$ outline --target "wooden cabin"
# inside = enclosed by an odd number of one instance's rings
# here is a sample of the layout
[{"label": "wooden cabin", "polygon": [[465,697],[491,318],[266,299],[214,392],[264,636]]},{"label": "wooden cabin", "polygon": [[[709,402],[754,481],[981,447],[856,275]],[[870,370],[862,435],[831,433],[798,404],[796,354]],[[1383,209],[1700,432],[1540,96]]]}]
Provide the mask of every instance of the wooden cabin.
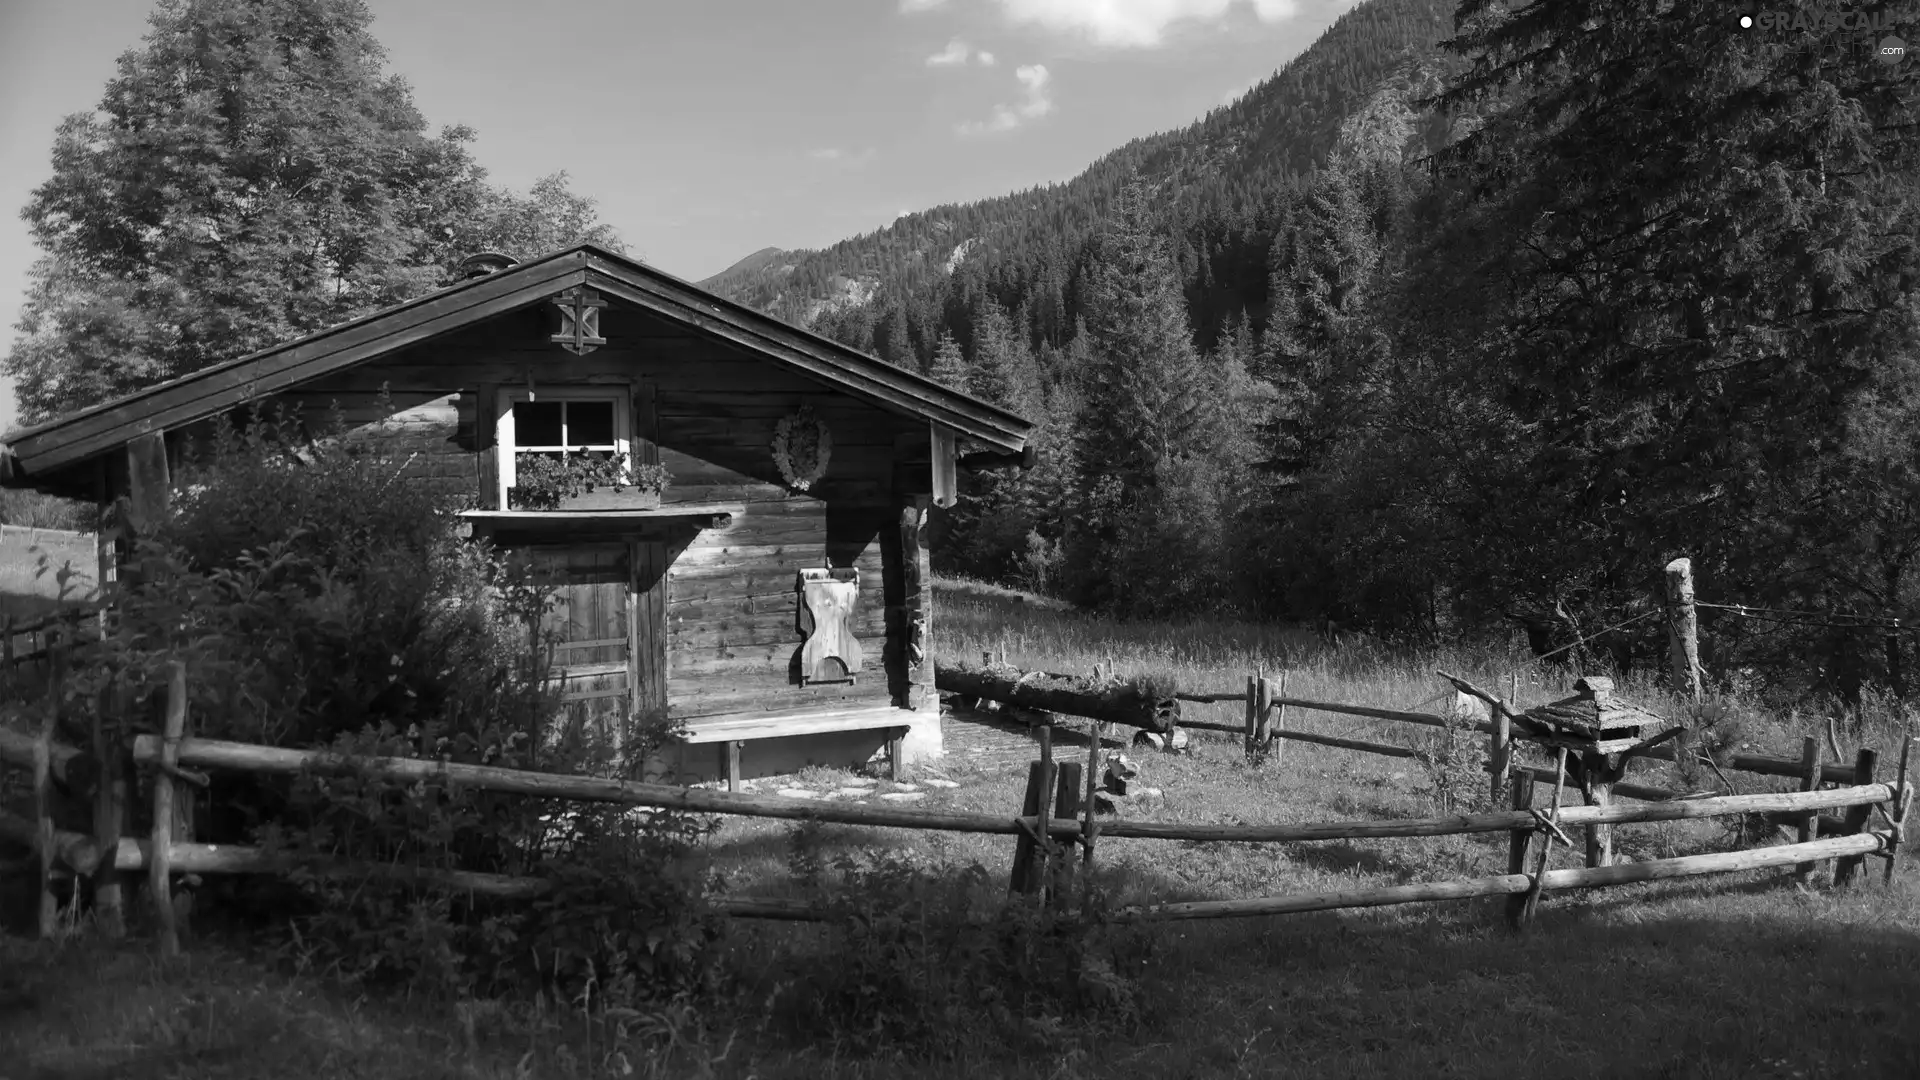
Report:
[{"label": "wooden cabin", "polygon": [[[124,504],[132,528],[166,502],[187,438],[229,409],[276,400],[298,408],[317,432],[336,402],[353,428],[405,448],[409,482],[462,496],[472,533],[524,551],[551,576],[562,602],[548,619],[560,642],[555,663],[570,707],[606,717],[685,721],[677,774],[687,780],[783,773],[810,763],[850,766],[889,748],[898,764],[940,755],[941,726],[928,639],[933,616],[926,531],[930,506],[951,504],[957,468],[1023,463],[1032,426],[1027,420],[598,247],[583,245],[525,262],[491,254],[467,260],[459,283],[412,301],[8,436],[0,453],[0,484]],[[589,455],[633,467],[662,466],[672,482],[655,496],[630,488],[527,509],[541,467]]]}]

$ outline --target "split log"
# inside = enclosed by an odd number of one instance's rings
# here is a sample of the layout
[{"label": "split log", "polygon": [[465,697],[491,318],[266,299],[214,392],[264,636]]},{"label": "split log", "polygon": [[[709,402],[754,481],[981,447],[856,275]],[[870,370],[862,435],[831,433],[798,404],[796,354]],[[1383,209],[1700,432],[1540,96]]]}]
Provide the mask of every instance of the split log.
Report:
[{"label": "split log", "polygon": [[[255,847],[193,843],[169,845],[169,871],[181,874],[246,874],[283,873],[298,869],[326,877],[364,877],[438,884],[486,895],[514,898],[537,896],[551,887],[545,880],[481,873],[333,860],[308,860],[270,853]],[[56,833],[55,848],[61,863],[81,877],[101,871],[124,873],[149,870],[153,864],[151,840],[129,836],[120,838],[112,867],[104,867],[93,838],[64,831]],[[31,824],[13,815],[0,814],[0,838],[25,843],[31,839]]]},{"label": "split log", "polygon": [[[1108,916],[1115,923],[1181,919],[1264,916],[1346,908],[1370,907],[1526,893],[1533,883],[1530,874],[1507,874],[1482,878],[1283,897],[1222,901],[1206,901],[1123,908]],[[1638,862],[1605,867],[1556,870],[1541,874],[1545,887],[1554,890],[1597,887],[1781,866],[1809,859],[1854,858],[1883,849],[1887,841],[1882,834],[1864,833],[1802,844]]]},{"label": "split log", "polygon": [[[891,807],[831,804],[766,795],[752,795],[562,774],[551,774],[405,758],[353,758],[328,752],[279,749],[188,737],[179,741],[178,758],[183,765],[267,773],[344,772],[394,779],[465,784],[502,793],[759,817],[1005,835],[1020,834],[1025,828],[1012,816],[896,809]],[[1150,822],[1119,822],[1101,826],[1101,835],[1111,837],[1248,841],[1283,841],[1421,836],[1504,831],[1528,825],[1532,818],[1510,812],[1439,818],[1275,826],[1211,826]],[[1893,789],[1887,784],[1809,792],[1743,795],[1632,806],[1578,807],[1561,811],[1562,824],[1675,820],[1752,812],[1827,809],[1889,800]],[[135,760],[146,762],[160,758],[162,739],[144,734],[135,738]],[[1078,836],[1079,821],[1055,820],[1048,829],[1054,837]]]},{"label": "split log", "polygon": [[939,664],[936,669],[936,689],[961,696],[993,700],[1018,707],[1077,716],[1139,728],[1158,733],[1170,732],[1179,722],[1180,707],[1170,688],[1162,689],[1143,679],[1098,681],[1085,677],[1037,672],[1023,672],[1009,665]]}]

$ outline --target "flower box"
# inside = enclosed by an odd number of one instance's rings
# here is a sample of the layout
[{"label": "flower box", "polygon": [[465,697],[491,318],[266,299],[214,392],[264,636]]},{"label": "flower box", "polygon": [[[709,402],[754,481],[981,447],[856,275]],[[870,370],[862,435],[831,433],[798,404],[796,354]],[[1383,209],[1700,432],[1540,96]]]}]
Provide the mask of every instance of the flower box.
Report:
[{"label": "flower box", "polygon": [[[602,510],[637,510],[656,509],[661,505],[662,492],[627,488],[619,490],[603,489],[562,497],[554,512]],[[519,505],[513,496],[514,489],[508,488],[509,506]]]}]

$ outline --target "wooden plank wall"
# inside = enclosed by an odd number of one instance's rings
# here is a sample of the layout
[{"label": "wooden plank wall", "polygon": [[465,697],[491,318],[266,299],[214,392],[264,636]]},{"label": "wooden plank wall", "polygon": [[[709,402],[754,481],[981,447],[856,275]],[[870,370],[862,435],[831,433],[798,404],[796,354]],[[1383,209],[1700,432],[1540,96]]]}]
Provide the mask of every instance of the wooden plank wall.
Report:
[{"label": "wooden plank wall", "polygon": [[[616,385],[631,388],[638,457],[656,457],[674,473],[667,502],[746,504],[727,530],[703,532],[676,554],[670,545],[664,608],[666,697],[670,717],[689,717],[887,701],[905,693],[901,641],[905,624],[885,614],[900,573],[900,515],[895,464],[899,446],[927,440],[925,423],[893,416],[775,365],[636,312],[609,309],[601,325],[608,344],[581,358],[546,341],[553,319],[548,311],[517,312],[369,365],[328,377],[286,397],[298,403],[311,431],[324,431],[330,405],[337,400],[351,429],[392,440],[408,479],[479,500],[491,491],[492,393],[534,380],[539,385]],[[797,686],[800,645],[798,570],[830,566],[859,568],[863,584],[853,630],[865,647],[865,669],[852,685]],[[834,442],[827,476],[808,493],[793,493],[780,483],[770,451],[776,425],[804,401],[826,422]],[[381,416],[376,394],[384,383],[398,411]]]}]

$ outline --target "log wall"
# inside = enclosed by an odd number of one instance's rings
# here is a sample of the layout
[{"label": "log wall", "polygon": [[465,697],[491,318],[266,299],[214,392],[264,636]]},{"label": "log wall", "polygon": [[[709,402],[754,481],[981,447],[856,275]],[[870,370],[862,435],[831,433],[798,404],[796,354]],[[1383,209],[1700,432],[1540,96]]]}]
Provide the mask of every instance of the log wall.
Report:
[{"label": "log wall", "polygon": [[[664,502],[742,504],[729,528],[699,532],[688,544],[670,544],[664,619],[668,715],[687,718],[893,700],[906,705],[912,676],[906,665],[901,514],[901,475],[895,464],[904,457],[927,461],[928,426],[881,410],[729,345],[699,338],[666,321],[615,307],[602,313],[603,346],[581,358],[552,343],[553,311],[520,311],[304,386],[281,399],[298,407],[310,432],[322,433],[336,401],[354,436],[388,439],[406,462],[400,476],[416,485],[490,507],[497,501],[493,429],[497,393],[534,383],[536,387],[618,386],[630,390],[635,459],[664,463],[675,477]],[[829,566],[859,568],[862,588],[852,628],[865,648],[864,669],[852,685],[798,686],[799,623],[798,570]],[[833,446],[827,475],[806,494],[790,492],[779,479],[770,448],[778,421],[808,403],[829,428]],[[384,384],[394,409],[383,414],[378,395]]]}]

